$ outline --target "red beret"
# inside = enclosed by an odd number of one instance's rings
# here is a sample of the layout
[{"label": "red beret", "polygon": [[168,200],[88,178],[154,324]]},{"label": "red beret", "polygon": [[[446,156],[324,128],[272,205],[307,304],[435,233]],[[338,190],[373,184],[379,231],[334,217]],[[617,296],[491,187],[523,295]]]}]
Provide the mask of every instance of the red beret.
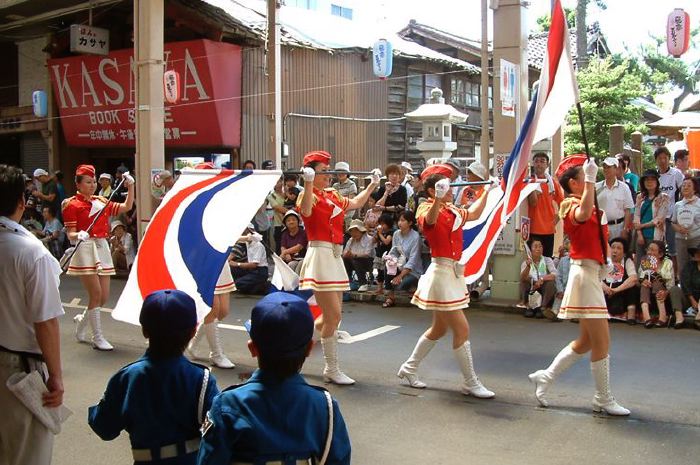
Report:
[{"label": "red beret", "polygon": [[303,166],[307,166],[314,162],[320,162],[329,165],[331,160],[331,154],[325,151],[314,151],[306,153],[303,159]]},{"label": "red beret", "polygon": [[194,169],[217,169],[217,167],[211,162],[202,162],[195,165]]},{"label": "red beret", "polygon": [[77,176],[88,176],[95,177],[96,172],[94,166],[92,165],[82,164],[77,167],[75,174]]},{"label": "red beret", "polygon": [[555,176],[558,178],[567,170],[570,168],[583,165],[587,159],[587,156],[584,154],[572,154],[562,159],[556,171]]},{"label": "red beret", "polygon": [[450,165],[442,164],[436,164],[427,167],[422,171],[420,175],[420,179],[424,180],[428,177],[434,174],[438,174],[450,178],[453,174],[453,170]]}]

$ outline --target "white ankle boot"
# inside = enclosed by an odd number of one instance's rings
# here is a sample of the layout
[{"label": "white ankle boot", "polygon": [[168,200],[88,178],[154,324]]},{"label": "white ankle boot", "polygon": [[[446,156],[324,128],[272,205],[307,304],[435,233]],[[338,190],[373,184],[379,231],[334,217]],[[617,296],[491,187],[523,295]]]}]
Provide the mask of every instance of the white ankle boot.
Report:
[{"label": "white ankle boot", "polygon": [[[73,319],[76,324],[75,335],[77,341],[81,343],[92,343],[88,331],[88,320],[87,316],[88,310],[84,310],[81,314],[77,314]],[[101,308],[97,308],[91,311],[99,311]]]},{"label": "white ankle boot", "polygon": [[420,363],[434,347],[437,341],[432,340],[424,336],[421,336],[418,341],[411,355],[407,361],[403,363],[398,372],[397,376],[402,379],[406,379],[411,387],[421,389],[425,388],[427,385],[417,378],[417,370]]},{"label": "white ankle boot", "polygon": [[203,324],[205,334],[211,350],[209,357],[210,360],[213,365],[219,368],[226,369],[233,369],[235,366],[226,356],[223,351],[220,340],[217,321],[215,321],[207,324]]},{"label": "white ankle boot", "polygon": [[185,354],[192,360],[206,360],[208,357],[202,355],[197,349],[199,344],[204,336],[204,322],[198,326],[198,327],[193,338],[192,339],[185,350]]},{"label": "white ankle boot", "polygon": [[464,395],[471,395],[478,398],[489,399],[495,397],[495,393],[485,388],[478,378],[473,367],[473,361],[469,340],[464,345],[454,350],[454,354],[459,364],[460,369],[464,377],[464,382],[461,390]]},{"label": "white ankle boot", "polygon": [[548,407],[548,402],[545,396],[549,388],[556,378],[562,373],[567,370],[583,357],[583,354],[579,354],[572,350],[569,344],[559,352],[548,368],[544,370],[538,370],[527,377],[536,385],[535,395],[541,406]]},{"label": "white ankle boot", "polygon": [[337,352],[338,344],[338,340],[337,331],[333,335],[327,338],[321,338],[321,342],[325,364],[323,375],[324,381],[340,385],[350,385],[355,384],[355,380],[344,374],[339,368],[338,356]]},{"label": "white ankle boot", "polygon": [[599,413],[603,411],[610,415],[621,416],[627,416],[631,411],[619,405],[611,393],[609,379],[609,356],[605,358],[591,363],[591,369],[596,387],[596,393],[592,402],[593,411]]},{"label": "white ankle boot", "polygon": [[113,346],[104,338],[101,328],[101,312],[99,308],[97,308],[87,312],[89,323],[93,333],[92,340],[93,348],[102,351],[109,351],[113,350]]}]

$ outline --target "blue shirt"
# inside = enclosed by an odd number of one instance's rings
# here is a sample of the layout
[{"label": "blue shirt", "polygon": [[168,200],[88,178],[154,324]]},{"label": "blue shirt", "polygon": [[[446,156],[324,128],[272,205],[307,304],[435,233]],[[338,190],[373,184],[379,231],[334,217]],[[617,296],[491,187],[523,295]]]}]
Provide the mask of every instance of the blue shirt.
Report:
[{"label": "blue shirt", "polygon": [[[263,463],[280,460],[283,465],[293,465],[297,461],[312,457],[320,458],[325,446],[328,429],[328,412],[327,401],[323,388],[309,385],[299,373],[282,380],[267,372],[257,369],[246,384],[225,390],[215,398],[204,426],[198,461],[199,465],[227,465],[233,462]],[[326,465],[341,465],[350,464],[351,448],[347,430],[336,401],[333,399],[333,437]]]},{"label": "blue shirt", "polygon": [[[120,369],[109,381],[103,397],[98,405],[90,407],[88,413],[88,422],[93,431],[104,440],[116,439],[122,430],[128,431],[133,449],[158,449],[163,446],[180,443],[199,437],[198,403],[204,375],[204,368],[192,363],[183,356],[179,356],[162,359],[153,358],[148,351],[139,360]],[[196,451],[189,454],[166,460],[155,460],[149,463],[176,465],[192,465],[196,463]],[[218,391],[215,378],[210,375],[205,395],[203,413],[209,409]]]}]

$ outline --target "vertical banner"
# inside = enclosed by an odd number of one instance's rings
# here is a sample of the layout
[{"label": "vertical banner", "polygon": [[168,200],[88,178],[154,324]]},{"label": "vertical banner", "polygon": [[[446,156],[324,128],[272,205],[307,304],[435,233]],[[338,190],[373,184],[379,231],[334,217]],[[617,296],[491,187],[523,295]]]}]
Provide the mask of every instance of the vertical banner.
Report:
[{"label": "vertical banner", "polygon": [[500,63],[500,84],[501,106],[501,112],[503,116],[511,117],[515,117],[515,103],[517,100],[517,91],[519,84],[519,78],[517,70],[517,65],[501,58]]}]

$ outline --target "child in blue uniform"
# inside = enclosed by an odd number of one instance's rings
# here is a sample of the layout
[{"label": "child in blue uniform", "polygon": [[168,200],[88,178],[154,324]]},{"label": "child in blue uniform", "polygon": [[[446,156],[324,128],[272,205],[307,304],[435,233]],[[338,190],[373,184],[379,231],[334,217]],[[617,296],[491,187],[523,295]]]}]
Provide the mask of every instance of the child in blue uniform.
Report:
[{"label": "child in blue uniform", "polygon": [[205,367],[192,363],[183,356],[183,351],[194,335],[197,324],[195,300],[183,292],[176,290],[162,290],[150,294],[144,301],[140,315],[140,321],[144,336],[149,339],[149,348],[139,360],[124,367],[110,379],[103,397],[99,404],[89,408],[88,423],[98,436],[105,440],[115,439],[123,429],[129,433],[135,464],[184,465],[195,465],[199,446],[199,430],[205,415],[218,391],[215,379]]},{"label": "child in blue uniform", "polygon": [[313,345],[312,339],[314,324],[307,302],[301,298],[281,292],[268,294],[253,307],[250,321],[246,323],[251,339],[248,344],[251,354],[258,359],[258,368],[246,384],[229,388],[215,398],[202,429],[202,440],[197,464],[213,465],[237,463],[294,465],[301,463],[323,465],[350,464],[351,447],[346,427],[338,406],[325,389],[307,384],[299,372]]}]

